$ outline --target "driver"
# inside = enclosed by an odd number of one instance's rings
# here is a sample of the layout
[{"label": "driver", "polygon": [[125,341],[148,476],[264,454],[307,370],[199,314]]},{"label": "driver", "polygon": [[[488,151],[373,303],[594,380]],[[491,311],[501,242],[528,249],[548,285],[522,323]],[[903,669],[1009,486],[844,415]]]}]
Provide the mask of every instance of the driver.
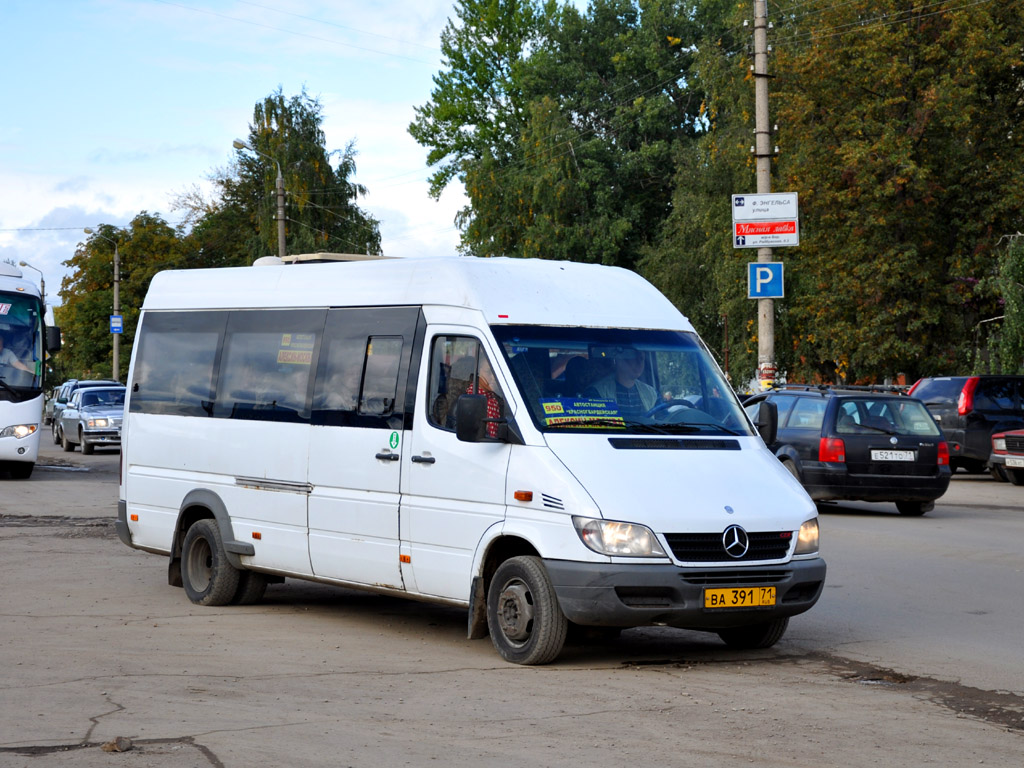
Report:
[{"label": "driver", "polygon": [[597,381],[586,390],[583,396],[593,399],[611,400],[616,402],[621,416],[634,417],[646,415],[659,402],[656,390],[645,382],[639,380],[644,371],[645,361],[645,353],[633,347],[625,347],[614,356],[614,372]]},{"label": "driver", "polygon": [[0,333],[0,366],[10,366],[30,373],[34,373],[33,369],[19,360],[13,351],[4,347],[4,336]]}]

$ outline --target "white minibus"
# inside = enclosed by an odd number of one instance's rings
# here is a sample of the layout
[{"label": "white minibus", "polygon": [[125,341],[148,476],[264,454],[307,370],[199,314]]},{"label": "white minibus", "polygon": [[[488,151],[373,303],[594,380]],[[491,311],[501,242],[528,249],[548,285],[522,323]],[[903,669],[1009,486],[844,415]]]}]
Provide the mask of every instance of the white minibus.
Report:
[{"label": "white minibus", "polygon": [[732,648],[766,648],[781,639],[790,617],[812,608],[822,591],[827,566],[819,555],[817,507],[762,441],[776,426],[775,410],[766,405],[752,425],[714,360],[686,318],[648,282],[630,271],[605,266],[529,259],[417,258],[321,264],[281,264],[159,273],[154,277],[143,306],[132,358],[124,426],[117,530],[124,544],[169,557],[169,581],[200,605],[248,604],[261,599],[269,582],[298,578],[467,608],[469,637],[489,637],[504,660],[538,665],[556,659],[573,624],[613,633],[630,626],[663,625],[713,632]]}]

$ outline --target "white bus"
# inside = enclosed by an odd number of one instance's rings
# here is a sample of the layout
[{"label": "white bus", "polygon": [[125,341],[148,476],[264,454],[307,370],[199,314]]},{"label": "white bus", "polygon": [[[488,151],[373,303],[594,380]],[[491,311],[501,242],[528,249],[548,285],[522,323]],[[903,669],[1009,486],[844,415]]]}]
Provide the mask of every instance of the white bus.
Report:
[{"label": "white bus", "polygon": [[761,441],[776,425],[768,406],[753,427],[692,325],[652,286],[631,271],[541,259],[409,259],[163,272],[155,276],[144,303],[131,365],[123,438],[117,533],[128,546],[169,556],[169,581],[199,605],[245,604],[260,600],[268,582],[294,577],[467,608],[469,637],[490,636],[498,652],[509,662],[540,665],[557,657],[571,624],[616,630],[654,624],[712,631],[733,647],[767,647],[781,639],[790,617],[812,608],[822,590],[826,568],[819,555],[816,505]]},{"label": "white bus", "polygon": [[34,283],[24,279],[22,272],[11,264],[0,261],[0,476],[27,480],[31,475],[38,456],[44,398],[45,361],[47,352],[56,352],[60,346],[60,337],[58,328],[45,328],[45,309],[40,291]]}]

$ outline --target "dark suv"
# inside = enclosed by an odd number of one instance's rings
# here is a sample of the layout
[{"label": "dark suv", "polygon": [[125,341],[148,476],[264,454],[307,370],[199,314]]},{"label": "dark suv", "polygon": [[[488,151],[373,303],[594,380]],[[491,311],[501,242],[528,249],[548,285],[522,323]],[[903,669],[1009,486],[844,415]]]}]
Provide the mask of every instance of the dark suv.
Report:
[{"label": "dark suv", "polygon": [[945,493],[951,478],[947,443],[931,415],[920,400],[888,392],[793,385],[753,396],[743,404],[750,418],[755,418],[761,403],[767,401],[775,405],[779,414],[776,439],[769,447],[816,501],[835,500],[855,500],[894,503],[902,515],[921,515],[934,507],[934,501]]},{"label": "dark suv", "polygon": [[991,450],[991,438],[994,433],[1024,427],[1024,376],[1012,375],[982,375],[977,376],[933,377],[920,379],[909,391],[912,396],[923,401],[932,413],[949,442],[951,467],[979,473],[986,470]]}]

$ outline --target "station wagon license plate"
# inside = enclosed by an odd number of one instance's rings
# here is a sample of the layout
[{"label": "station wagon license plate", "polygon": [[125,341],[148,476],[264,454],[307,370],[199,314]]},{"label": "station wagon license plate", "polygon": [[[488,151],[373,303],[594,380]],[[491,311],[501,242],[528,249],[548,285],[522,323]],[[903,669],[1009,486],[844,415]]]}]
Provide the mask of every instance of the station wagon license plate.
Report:
[{"label": "station wagon license plate", "polygon": [[1006,457],[1006,466],[1013,467],[1020,467],[1024,468],[1024,458],[1012,457]]},{"label": "station wagon license plate", "polygon": [[708,609],[729,608],[740,608],[774,606],[776,601],[776,587],[748,587],[746,588],[705,588],[704,593],[704,607]]},{"label": "station wagon license plate", "polygon": [[871,461],[916,461],[916,455],[914,451],[886,450],[871,450]]}]

